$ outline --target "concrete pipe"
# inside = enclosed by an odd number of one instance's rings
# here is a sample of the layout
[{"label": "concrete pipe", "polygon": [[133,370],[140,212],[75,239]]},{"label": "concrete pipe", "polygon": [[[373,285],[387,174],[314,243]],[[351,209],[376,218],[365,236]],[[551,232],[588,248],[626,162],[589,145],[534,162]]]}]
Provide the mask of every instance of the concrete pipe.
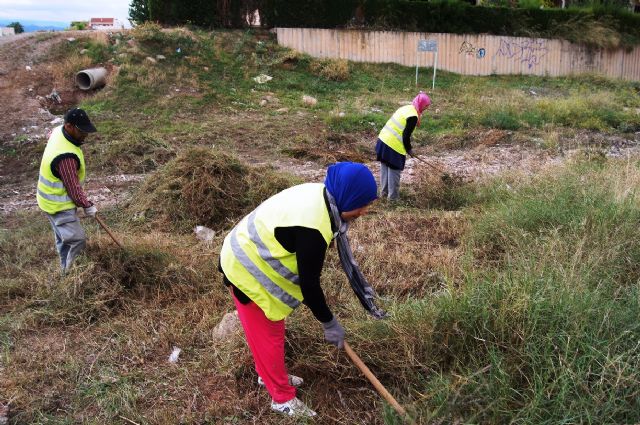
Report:
[{"label": "concrete pipe", "polygon": [[107,69],[101,67],[99,68],[95,68],[83,70],[76,73],[76,83],[81,90],[89,90],[101,87],[106,84]]}]

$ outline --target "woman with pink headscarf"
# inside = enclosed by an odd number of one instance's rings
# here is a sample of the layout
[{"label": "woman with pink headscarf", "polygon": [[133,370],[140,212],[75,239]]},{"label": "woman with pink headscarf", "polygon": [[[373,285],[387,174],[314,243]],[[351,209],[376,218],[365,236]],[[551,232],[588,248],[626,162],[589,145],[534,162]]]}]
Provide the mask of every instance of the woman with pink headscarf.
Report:
[{"label": "woman with pink headscarf", "polygon": [[376,146],[376,155],[381,164],[380,177],[381,198],[386,197],[390,200],[397,200],[399,196],[399,186],[401,173],[405,166],[406,154],[412,155],[411,136],[416,126],[420,125],[421,114],[432,104],[428,94],[421,92],[414,99],[412,104],[400,107],[387,122],[379,134]]}]

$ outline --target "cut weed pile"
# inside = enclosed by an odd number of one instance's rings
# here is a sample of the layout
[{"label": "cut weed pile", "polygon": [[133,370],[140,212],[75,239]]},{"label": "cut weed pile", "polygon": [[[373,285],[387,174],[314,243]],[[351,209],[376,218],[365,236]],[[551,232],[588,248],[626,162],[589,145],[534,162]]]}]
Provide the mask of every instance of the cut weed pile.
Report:
[{"label": "cut weed pile", "polygon": [[443,167],[434,162],[425,163],[417,162],[418,166],[414,168],[413,183],[405,190],[408,194],[408,201],[411,206],[422,209],[433,209],[458,210],[472,202],[475,184],[466,182],[459,176],[455,174],[450,174],[443,171]]},{"label": "cut weed pile", "polygon": [[[62,277],[58,270],[44,274],[34,271],[42,266],[25,269],[3,261],[2,269],[6,278],[1,296],[5,308],[11,309],[22,305],[29,313],[25,317],[30,322],[49,325],[54,324],[91,323],[99,319],[128,310],[130,302],[143,302],[148,298],[155,298],[159,292],[169,299],[180,298],[195,292],[214,274],[214,261],[210,258],[183,257],[173,246],[159,241],[162,237],[150,238],[137,238],[135,242],[127,239],[124,244],[124,249],[116,246],[106,237],[91,240],[86,255],[80,257],[71,272]],[[39,259],[52,267],[57,267],[57,260],[49,255],[51,246],[38,237]],[[0,251],[21,245],[8,236],[2,240]],[[17,266],[23,261],[14,260]],[[23,253],[29,254],[30,250],[22,250]],[[43,230],[41,225],[35,228]],[[50,236],[43,231],[43,235]]]},{"label": "cut weed pile", "polygon": [[204,225],[218,230],[227,228],[270,196],[294,184],[294,179],[277,173],[266,167],[256,168],[245,165],[232,155],[205,148],[189,148],[144,181],[143,185],[133,197],[129,210],[139,221],[151,222],[160,227],[186,232],[191,231],[195,225]]},{"label": "cut weed pile", "polygon": [[304,135],[295,139],[281,149],[283,153],[298,159],[302,159],[314,161],[327,165],[337,162],[345,161],[360,162],[366,162],[373,159],[371,149],[362,142],[361,137],[332,131],[326,136],[317,137],[313,134]]}]

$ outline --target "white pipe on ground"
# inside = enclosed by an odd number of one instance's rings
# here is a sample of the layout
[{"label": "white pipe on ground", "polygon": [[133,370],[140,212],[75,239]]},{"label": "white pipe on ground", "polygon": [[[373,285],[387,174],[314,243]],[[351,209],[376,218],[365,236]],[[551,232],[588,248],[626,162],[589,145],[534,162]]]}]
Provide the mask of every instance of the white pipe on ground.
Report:
[{"label": "white pipe on ground", "polygon": [[106,83],[107,70],[102,67],[98,68],[86,69],[78,72],[75,77],[76,83],[81,90],[89,90],[101,87],[105,85]]}]

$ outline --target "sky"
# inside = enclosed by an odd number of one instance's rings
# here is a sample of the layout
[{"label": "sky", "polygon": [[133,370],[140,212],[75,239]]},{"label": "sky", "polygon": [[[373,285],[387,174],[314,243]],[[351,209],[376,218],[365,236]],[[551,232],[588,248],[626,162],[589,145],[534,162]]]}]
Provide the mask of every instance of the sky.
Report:
[{"label": "sky", "polygon": [[104,0],[100,1],[90,0],[0,0],[0,20],[20,21],[44,21],[48,23],[58,22],[67,27],[71,21],[86,21],[93,17],[115,17],[128,27],[128,12],[130,0]]}]

